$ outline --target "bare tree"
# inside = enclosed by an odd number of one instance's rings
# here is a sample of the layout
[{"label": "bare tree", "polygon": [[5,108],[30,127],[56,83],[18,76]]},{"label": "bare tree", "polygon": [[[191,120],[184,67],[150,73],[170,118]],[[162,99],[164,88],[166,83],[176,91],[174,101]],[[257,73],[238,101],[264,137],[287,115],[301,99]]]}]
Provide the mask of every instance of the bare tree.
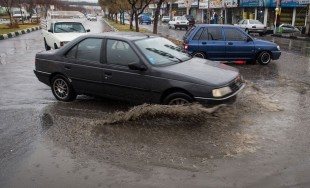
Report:
[{"label": "bare tree", "polygon": [[135,20],[136,32],[139,32],[139,28],[138,21],[139,15],[140,15],[144,12],[145,8],[149,5],[152,0],[128,0],[128,2],[131,6],[132,12],[131,18],[135,17],[134,18]]},{"label": "bare tree", "polygon": [[11,11],[13,4],[13,0],[0,0],[1,5],[5,5],[4,6],[6,10],[6,12],[10,19],[10,25],[12,28],[13,23]]}]

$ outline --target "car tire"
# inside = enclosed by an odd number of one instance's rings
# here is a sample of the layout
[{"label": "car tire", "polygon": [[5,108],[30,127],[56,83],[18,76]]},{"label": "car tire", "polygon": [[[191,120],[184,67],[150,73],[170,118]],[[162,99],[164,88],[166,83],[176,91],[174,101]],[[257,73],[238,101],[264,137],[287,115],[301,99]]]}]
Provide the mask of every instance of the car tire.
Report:
[{"label": "car tire", "polygon": [[262,51],[262,53],[261,51],[257,57],[257,61],[262,65],[266,65],[270,63],[271,59],[271,55],[270,53],[266,51]]},{"label": "car tire", "polygon": [[203,52],[194,52],[192,56],[195,57],[199,58],[206,59],[206,54]]},{"label": "car tire", "polygon": [[188,94],[181,92],[170,93],[167,97],[166,96],[163,102],[163,104],[168,105],[183,105],[191,103],[194,101],[192,97],[191,98]]},{"label": "car tire", "polygon": [[54,42],[54,49],[58,49],[57,43],[56,45]]},{"label": "car tire", "polygon": [[46,51],[48,51],[52,48],[49,46],[47,45],[49,44],[47,44],[45,39],[44,38],[44,43]]},{"label": "car tire", "polygon": [[56,99],[60,101],[68,102],[73,100],[76,99],[76,95],[77,96],[73,88],[68,79],[64,76],[60,75],[57,75],[52,78],[51,86],[52,92]]}]

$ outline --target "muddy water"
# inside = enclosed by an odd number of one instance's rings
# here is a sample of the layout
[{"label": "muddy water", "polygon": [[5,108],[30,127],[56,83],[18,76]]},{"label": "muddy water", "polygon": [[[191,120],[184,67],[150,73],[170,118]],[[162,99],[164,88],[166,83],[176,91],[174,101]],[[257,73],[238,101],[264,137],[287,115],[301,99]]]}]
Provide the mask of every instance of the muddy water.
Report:
[{"label": "muddy water", "polygon": [[169,167],[194,171],[201,169],[207,168],[209,159],[230,157],[245,153],[252,153],[256,151],[259,146],[256,142],[256,135],[252,135],[245,132],[244,128],[254,123],[250,116],[259,112],[277,112],[283,110],[279,104],[269,96],[251,83],[247,83],[247,87],[238,98],[243,98],[232,105],[223,105],[216,107],[207,109],[197,104],[186,106],[173,106],[151,105],[147,104],[126,108],[122,111],[113,111],[107,112],[103,111],[74,108],[64,111],[60,110],[63,103],[58,103],[51,105],[44,109],[41,118],[42,127],[46,130],[45,136],[50,140],[54,142],[58,147],[68,149],[74,158],[85,159],[85,160],[92,159],[99,161],[105,161],[122,167],[144,169],[143,166],[148,164],[152,165]]}]

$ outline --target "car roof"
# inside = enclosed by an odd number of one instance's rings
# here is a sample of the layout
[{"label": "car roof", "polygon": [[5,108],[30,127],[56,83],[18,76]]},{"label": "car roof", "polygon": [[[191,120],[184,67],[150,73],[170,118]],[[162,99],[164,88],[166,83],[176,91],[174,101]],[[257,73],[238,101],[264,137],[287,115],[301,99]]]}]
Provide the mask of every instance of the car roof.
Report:
[{"label": "car roof", "polygon": [[135,32],[102,32],[104,33],[90,34],[84,35],[85,38],[94,37],[104,37],[102,38],[108,37],[118,39],[124,39],[133,41],[142,39],[149,38],[159,37],[158,35],[150,34]]},{"label": "car roof", "polygon": [[199,27],[207,27],[205,26],[210,27],[221,27],[230,28],[234,28],[237,27],[233,25],[229,25],[227,24],[228,25],[223,24],[197,24],[194,26]]}]

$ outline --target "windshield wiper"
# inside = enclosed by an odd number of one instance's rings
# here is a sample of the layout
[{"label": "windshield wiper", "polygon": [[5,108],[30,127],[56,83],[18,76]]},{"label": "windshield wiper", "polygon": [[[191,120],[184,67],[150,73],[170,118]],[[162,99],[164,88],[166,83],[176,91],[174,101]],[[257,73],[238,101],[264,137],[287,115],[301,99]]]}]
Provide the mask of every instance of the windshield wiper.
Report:
[{"label": "windshield wiper", "polygon": [[70,27],[69,29],[80,32],[81,31],[74,28]]},{"label": "windshield wiper", "polygon": [[184,54],[188,54],[186,51],[179,47],[171,45],[165,44],[164,46],[169,48],[173,50],[175,50],[179,52],[186,53]]},{"label": "windshield wiper", "polygon": [[67,30],[57,27],[57,29],[67,32],[69,32]]},{"label": "windshield wiper", "polygon": [[173,59],[174,59],[178,60],[174,62],[182,62],[182,60],[176,57],[169,53],[159,50],[155,48],[145,48],[148,50],[155,53],[160,55],[166,57]]}]

